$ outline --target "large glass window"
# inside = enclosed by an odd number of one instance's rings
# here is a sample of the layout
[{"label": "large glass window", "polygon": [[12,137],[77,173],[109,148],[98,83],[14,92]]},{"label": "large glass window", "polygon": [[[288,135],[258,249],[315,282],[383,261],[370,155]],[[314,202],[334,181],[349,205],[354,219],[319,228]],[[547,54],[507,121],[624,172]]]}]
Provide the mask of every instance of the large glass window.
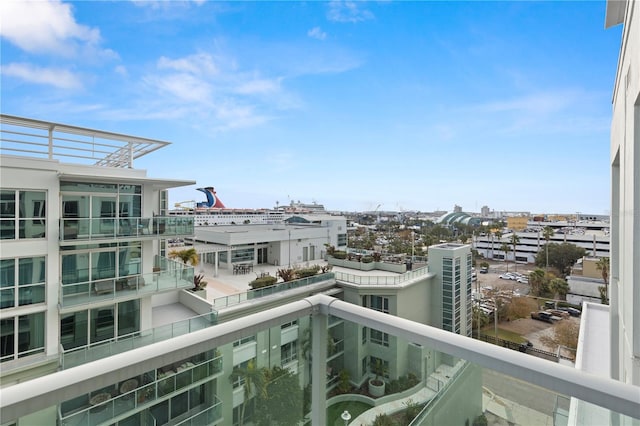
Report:
[{"label": "large glass window", "polygon": [[297,360],[297,341],[292,341],[281,346],[281,365],[285,366],[284,365],[293,361]]},{"label": "large glass window", "polygon": [[0,260],[0,287],[1,309],[38,303],[45,302],[46,263],[45,256],[31,258],[7,259]]},{"label": "large glass window", "polygon": [[60,341],[65,350],[77,347],[85,346],[89,342],[94,343],[129,335],[140,331],[140,303],[138,299],[89,310],[79,311],[62,315],[60,323]]},{"label": "large glass window", "polygon": [[375,295],[367,295],[363,297],[363,306],[379,311],[386,313],[389,313],[389,298]]},{"label": "large glass window", "polygon": [[0,343],[0,361],[3,362],[38,353],[44,352],[45,318],[44,312],[13,317],[0,320],[0,330],[1,334]]},{"label": "large glass window", "polygon": [[388,347],[389,345],[389,335],[386,333],[374,329],[370,329],[370,339],[372,343]]},{"label": "large glass window", "polygon": [[38,191],[2,190],[0,193],[0,239],[23,239],[44,238],[46,235],[46,191]]}]

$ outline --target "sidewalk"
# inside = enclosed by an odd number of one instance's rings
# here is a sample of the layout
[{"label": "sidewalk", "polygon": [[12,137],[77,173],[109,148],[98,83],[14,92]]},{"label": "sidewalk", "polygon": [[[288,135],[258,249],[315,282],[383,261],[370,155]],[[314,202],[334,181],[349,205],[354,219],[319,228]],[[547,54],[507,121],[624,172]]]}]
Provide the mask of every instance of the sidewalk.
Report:
[{"label": "sidewalk", "polygon": [[483,388],[483,410],[505,420],[510,424],[526,426],[553,426],[553,418],[537,411],[520,405],[507,399],[496,395],[486,388]]}]

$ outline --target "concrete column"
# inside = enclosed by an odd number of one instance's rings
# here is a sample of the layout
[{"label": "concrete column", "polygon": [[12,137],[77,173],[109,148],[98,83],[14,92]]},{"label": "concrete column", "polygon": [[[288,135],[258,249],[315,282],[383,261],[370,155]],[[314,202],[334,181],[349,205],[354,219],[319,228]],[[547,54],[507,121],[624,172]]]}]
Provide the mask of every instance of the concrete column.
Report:
[{"label": "concrete column", "polygon": [[214,277],[217,277],[218,275],[219,257],[219,252],[216,251],[214,254]]},{"label": "concrete column", "polygon": [[312,326],[312,359],[311,374],[312,378],[311,389],[311,424],[316,425],[326,425],[326,385],[327,379],[326,375],[327,335],[327,316],[316,312],[311,318]]}]

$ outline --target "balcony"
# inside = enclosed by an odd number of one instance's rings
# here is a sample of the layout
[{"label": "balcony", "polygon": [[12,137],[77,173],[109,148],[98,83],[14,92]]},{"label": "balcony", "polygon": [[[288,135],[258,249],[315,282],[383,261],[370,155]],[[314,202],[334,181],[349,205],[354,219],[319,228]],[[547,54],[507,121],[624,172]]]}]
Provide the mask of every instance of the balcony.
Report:
[{"label": "balcony", "polygon": [[[161,402],[184,391],[183,383],[200,383],[200,377],[190,376],[183,382],[178,375],[194,367],[188,365],[181,369],[163,370],[168,365],[183,367],[185,357],[195,356],[205,351],[220,350],[227,368],[224,374],[230,374],[232,366],[240,362],[232,346],[235,341],[252,335],[257,349],[254,354],[267,356],[272,344],[266,338],[273,329],[292,321],[310,317],[311,341],[310,358],[300,357],[294,380],[282,384],[286,391],[274,384],[273,391],[280,391],[286,401],[297,399],[300,404],[286,410],[299,419],[308,417],[313,425],[341,424],[333,409],[338,404],[366,405],[358,413],[349,406],[353,424],[370,424],[378,413],[391,414],[403,409],[410,400],[419,404],[418,417],[407,424],[470,424],[482,415],[497,417],[519,424],[550,424],[559,413],[556,400],[573,398],[597,405],[607,411],[614,424],[632,424],[640,412],[640,394],[637,387],[591,374],[563,365],[348,303],[320,293],[306,298],[157,343],[112,356],[102,361],[83,365],[3,388],[1,422],[12,422],[30,413],[63,403],[61,419],[69,420],[77,409],[93,416],[91,409],[104,406],[105,419],[94,417],[96,422],[112,423],[124,417],[112,401],[130,392],[135,392],[127,403],[129,412],[148,408],[136,402],[145,388],[150,387],[149,400]],[[375,399],[362,393],[362,387],[372,375],[366,369],[371,357],[381,358],[389,363],[386,395]],[[335,327],[328,328],[329,316],[342,319],[344,326],[342,362],[330,373],[327,368],[327,342],[330,331],[336,338]],[[364,352],[355,332],[363,327],[373,328],[394,337],[389,343],[400,347]],[[228,377],[218,375],[210,390],[220,399],[223,419],[231,420],[233,389]],[[327,397],[327,386],[339,369],[348,370],[350,389],[336,396]],[[311,389],[310,410],[304,408],[302,396],[307,385]],[[410,372],[418,378],[418,385],[400,386]],[[138,382],[128,384],[134,391],[122,392],[123,381],[132,378]],[[80,403],[72,408],[66,399],[77,397]],[[106,394],[94,401],[95,405],[89,405],[95,394]],[[258,357],[259,367],[271,365]],[[264,410],[278,410],[276,402]],[[63,424],[89,424],[79,422]]]},{"label": "balcony", "polygon": [[160,271],[123,277],[108,278],[87,281],[70,284],[63,284],[59,286],[60,290],[59,298],[61,308],[65,308],[110,300],[129,299],[176,289],[187,289],[193,287],[194,268],[165,258],[160,258],[161,262]]},{"label": "balcony", "polygon": [[179,216],[136,218],[70,218],[60,219],[60,244],[75,244],[79,242],[109,240],[138,240],[164,238],[186,237],[194,235],[194,221],[192,217],[184,216]]},{"label": "balcony", "polygon": [[375,275],[362,275],[350,274],[338,271],[334,272],[336,281],[360,285],[375,286],[389,286],[400,285],[413,280],[422,278],[429,274],[428,267],[424,267],[419,269],[405,273],[386,276],[384,275],[379,276]]},{"label": "balcony", "polygon": [[195,317],[147,330],[123,336],[94,344],[67,350],[61,349],[61,359],[60,364],[62,370],[70,368],[110,356],[186,334],[212,326],[217,323],[215,313],[208,313]]},{"label": "balcony", "polygon": [[[153,418],[153,407],[162,402],[217,378],[222,373],[222,359],[219,355],[211,360],[204,356],[200,356],[131,377],[95,391],[61,403],[58,410],[58,420],[60,425],[74,426],[99,424],[117,418],[127,418],[137,413],[145,412],[146,416]],[[174,424],[188,424],[199,419],[207,419],[206,424],[211,424],[220,419],[220,408],[221,402],[214,394],[213,401],[207,402],[208,408],[197,406],[191,407],[183,417]]]}]

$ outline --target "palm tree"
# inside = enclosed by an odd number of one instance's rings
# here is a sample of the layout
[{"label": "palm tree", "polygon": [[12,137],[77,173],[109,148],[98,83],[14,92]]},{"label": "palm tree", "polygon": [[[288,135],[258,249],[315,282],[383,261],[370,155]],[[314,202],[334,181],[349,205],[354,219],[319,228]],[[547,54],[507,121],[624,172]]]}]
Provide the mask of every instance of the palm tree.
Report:
[{"label": "palm tree", "polygon": [[519,237],[517,236],[515,232],[514,231],[510,239],[510,241],[513,249],[514,261],[514,272],[518,271],[517,270],[516,255],[516,246],[520,241]]},{"label": "palm tree", "polygon": [[240,415],[239,424],[242,426],[244,422],[245,412],[248,402],[255,395],[253,394],[266,398],[266,368],[258,368],[256,365],[255,359],[250,359],[245,367],[241,366],[235,366],[229,378],[229,379],[232,384],[239,380],[243,383],[243,401]]},{"label": "palm tree", "polygon": [[492,236],[492,260],[494,257],[494,252],[493,254],[494,248],[494,239],[498,239],[498,241],[500,241],[502,237],[502,233],[501,229],[496,229],[498,230],[493,231]]},{"label": "palm tree", "polygon": [[[179,259],[184,265],[188,265],[195,266],[199,263],[199,257],[196,249],[192,247],[192,248],[180,250],[174,250],[168,253],[168,257],[171,259]],[[183,269],[182,274],[182,278],[186,278],[187,271]]]},{"label": "palm tree", "polygon": [[531,293],[536,296],[539,296],[542,288],[544,284],[545,276],[545,272],[541,269],[537,269],[529,274],[529,281],[531,288]]},{"label": "palm tree", "polygon": [[183,264],[188,265],[194,266],[198,265],[199,261],[199,257],[195,248],[188,248],[190,249],[178,250],[174,250],[168,253],[168,257],[171,259],[179,259]]},{"label": "palm tree", "polygon": [[550,289],[553,294],[553,298],[556,299],[566,300],[566,295],[569,291],[569,287],[567,283],[564,279],[558,278],[553,278],[548,285]]},{"label": "palm tree", "polygon": [[599,259],[596,265],[597,270],[601,271],[601,273],[604,283],[604,289],[600,290],[601,294],[602,304],[609,304],[608,289],[608,281],[610,266],[610,260],[607,256]]},{"label": "palm tree", "polygon": [[550,226],[547,226],[543,229],[542,234],[546,241],[545,249],[546,247],[546,269],[548,272],[548,259],[549,261],[548,248],[550,239],[554,234],[554,230]]},{"label": "palm tree", "polygon": [[507,257],[509,249],[510,249],[508,244],[505,242],[503,242],[500,248],[500,250],[504,252],[504,261],[506,262],[507,268],[507,273],[508,271],[508,264]]}]

